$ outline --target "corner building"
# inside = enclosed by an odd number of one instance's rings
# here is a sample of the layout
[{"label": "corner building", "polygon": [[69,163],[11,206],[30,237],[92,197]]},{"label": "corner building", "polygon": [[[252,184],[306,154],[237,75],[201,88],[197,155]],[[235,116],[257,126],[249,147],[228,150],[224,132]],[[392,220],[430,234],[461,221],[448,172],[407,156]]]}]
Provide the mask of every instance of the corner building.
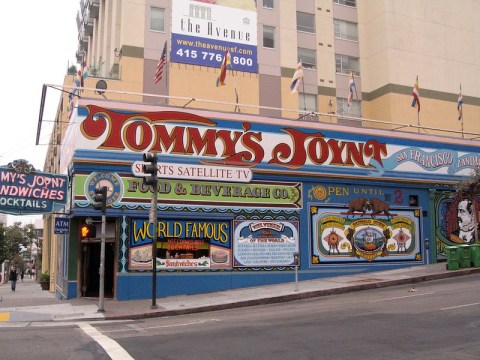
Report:
[{"label": "corner building", "polygon": [[[456,207],[459,200],[451,197],[455,184],[480,163],[477,127],[473,119],[479,116],[479,90],[475,81],[480,69],[474,46],[478,33],[474,16],[480,9],[480,2],[474,0],[462,6],[432,1],[268,1],[105,1],[81,1],[77,59],[85,76],[82,88],[75,84],[75,76],[66,76],[64,86],[74,95],[62,94],[45,171],[67,173],[71,180],[71,200],[65,214],[70,219],[70,234],[54,235],[55,215],[45,217],[47,246],[43,261],[54,275],[55,291],[60,298],[98,296],[101,229],[97,222],[95,238],[81,238],[79,229],[89,216],[98,221],[100,213],[93,208],[95,187],[108,186],[105,267],[105,294],[120,300],[147,298],[151,296],[152,254],[157,267],[157,297],[293,281],[297,264],[300,280],[418,265],[445,260],[445,246],[457,243],[450,235],[458,229]],[[151,188],[143,184],[141,171],[144,152],[158,153],[159,163],[157,247],[152,252]],[[298,91],[292,95],[290,86],[299,59],[304,67]],[[223,87],[215,85],[227,50],[231,53]],[[413,85],[418,75],[421,109],[411,106]],[[166,57],[159,83],[153,82],[164,48]],[[460,83],[463,90],[463,117],[459,120],[457,105]],[[349,104],[350,78],[355,82]]]}]

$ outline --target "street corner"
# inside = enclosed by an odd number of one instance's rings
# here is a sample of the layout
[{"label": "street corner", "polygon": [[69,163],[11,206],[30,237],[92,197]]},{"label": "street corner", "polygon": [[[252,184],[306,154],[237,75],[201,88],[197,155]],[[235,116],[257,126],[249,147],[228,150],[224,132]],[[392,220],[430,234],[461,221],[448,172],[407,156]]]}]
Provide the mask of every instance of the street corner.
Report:
[{"label": "street corner", "polygon": [[8,312],[0,312],[0,323],[3,322],[8,322],[10,319],[10,313]]},{"label": "street corner", "polygon": [[8,311],[0,312],[0,323],[26,323],[35,322],[52,321],[52,317],[51,314],[40,313],[14,310],[15,311]]}]

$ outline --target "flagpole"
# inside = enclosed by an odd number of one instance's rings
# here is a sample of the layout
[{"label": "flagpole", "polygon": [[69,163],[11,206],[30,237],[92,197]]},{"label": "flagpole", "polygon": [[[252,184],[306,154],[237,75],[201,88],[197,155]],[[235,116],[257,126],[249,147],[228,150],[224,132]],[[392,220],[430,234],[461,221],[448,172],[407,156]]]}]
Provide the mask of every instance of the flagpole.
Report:
[{"label": "flagpole", "polygon": [[419,115],[419,111],[417,111],[417,127],[418,125],[417,130],[419,134],[420,132],[420,122]]},{"label": "flagpole", "polygon": [[462,96],[461,99],[462,100],[460,105],[460,109],[461,123],[461,128],[462,138],[464,138],[464,125],[463,108],[463,96],[462,92],[461,83],[460,84],[460,95]]},{"label": "flagpole", "polygon": [[166,72],[165,76],[166,78],[166,84],[165,95],[167,95],[165,98],[166,105],[170,105],[168,104],[169,84],[169,71],[168,52],[168,41],[166,41],[165,46],[167,49],[167,50],[165,58]]},{"label": "flagpole", "polygon": [[307,110],[306,106],[305,91],[304,80],[303,75],[301,79],[302,83],[302,93],[304,108],[305,114]]},{"label": "flagpole", "polygon": [[239,99],[236,84],[236,78],[235,78],[233,69],[230,62],[230,68],[233,80],[234,80],[234,89],[236,101],[236,104],[234,112],[238,112],[237,111],[240,113],[241,112],[238,103],[239,105]]}]

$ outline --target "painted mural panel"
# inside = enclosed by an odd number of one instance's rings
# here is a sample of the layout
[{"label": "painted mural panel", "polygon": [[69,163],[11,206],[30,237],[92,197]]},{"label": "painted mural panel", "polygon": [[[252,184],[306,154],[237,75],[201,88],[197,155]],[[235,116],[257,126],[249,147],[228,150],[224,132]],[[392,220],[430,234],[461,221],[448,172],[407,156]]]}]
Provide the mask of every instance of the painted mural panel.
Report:
[{"label": "painted mural panel", "polygon": [[234,234],[233,238],[234,256],[234,267],[277,267],[292,266],[294,262],[293,254],[299,251],[299,221],[251,220],[245,221],[233,221]]},{"label": "painted mural panel", "polygon": [[458,196],[454,196],[452,192],[437,192],[434,199],[435,213],[435,229],[437,257],[441,258],[446,256],[445,246],[454,246],[460,244],[472,244],[479,241],[480,228],[478,224],[475,235],[475,225],[480,217],[479,207],[480,199],[475,200],[463,198]]},{"label": "painted mural panel", "polygon": [[[232,261],[230,231],[230,222],[224,221],[175,220],[159,221],[157,229],[158,239],[157,243],[156,266],[157,270],[206,269],[214,269],[231,268]],[[152,252],[153,224],[144,219],[131,219],[129,258],[129,270],[152,270]]]},{"label": "painted mural panel", "polygon": [[311,230],[311,265],[316,265],[333,263],[386,262],[397,261],[407,261],[422,262],[422,256],[420,242],[420,209],[412,209],[391,208],[387,206],[380,212],[371,209],[371,199],[359,197],[350,201],[348,206],[337,206],[333,204],[329,206],[320,204],[309,206]]}]

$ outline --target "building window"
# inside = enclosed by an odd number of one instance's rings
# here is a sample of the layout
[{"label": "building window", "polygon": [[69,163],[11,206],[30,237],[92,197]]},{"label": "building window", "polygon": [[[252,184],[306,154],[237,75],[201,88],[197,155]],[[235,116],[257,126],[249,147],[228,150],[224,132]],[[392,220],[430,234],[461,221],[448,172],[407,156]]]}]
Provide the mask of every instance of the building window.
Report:
[{"label": "building window", "polygon": [[165,30],[165,9],[156,7],[151,7],[150,22],[150,30],[164,32]]},{"label": "building window", "polygon": [[357,100],[354,99],[351,106],[348,106],[348,100],[345,98],[337,98],[337,113],[340,115],[356,117],[361,117],[361,101]]},{"label": "building window", "polygon": [[316,67],[316,51],[314,50],[302,48],[297,49],[298,53],[298,57],[302,62],[303,68],[310,69],[315,69]]},{"label": "building window", "polygon": [[302,12],[298,12],[296,13],[297,23],[297,30],[300,31],[311,33],[315,33],[315,22],[314,15],[312,14]]},{"label": "building window", "polygon": [[275,27],[267,26],[263,25],[263,47],[268,48],[274,48],[275,46]]},{"label": "building window", "polygon": [[298,108],[300,112],[309,112],[307,113],[316,112],[317,110],[317,96],[318,95],[299,92],[298,100],[299,104],[298,103]]},{"label": "building window", "polygon": [[350,74],[350,69],[354,75],[359,76],[360,74],[359,59],[345,55],[336,54],[335,56],[336,64],[336,73],[346,74]]},{"label": "building window", "polygon": [[349,6],[354,7],[356,7],[356,0],[333,0],[333,3],[341,5]]},{"label": "building window", "polygon": [[266,8],[273,9],[274,7],[274,0],[263,0],[263,7]]},{"label": "building window", "polygon": [[357,24],[355,23],[350,22],[336,19],[334,19],[334,36],[337,38],[349,40],[358,41],[358,31]]}]

